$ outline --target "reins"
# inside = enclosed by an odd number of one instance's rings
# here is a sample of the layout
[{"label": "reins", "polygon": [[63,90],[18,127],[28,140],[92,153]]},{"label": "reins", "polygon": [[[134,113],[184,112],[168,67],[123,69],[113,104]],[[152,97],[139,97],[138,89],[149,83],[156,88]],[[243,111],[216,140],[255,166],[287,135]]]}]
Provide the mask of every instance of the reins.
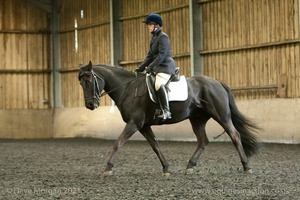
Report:
[{"label": "reins", "polygon": [[[135,72],[136,78],[129,81],[114,88],[109,91],[106,92],[105,90],[102,94],[98,95],[100,94],[97,94],[96,99],[98,100],[102,97],[118,89],[123,86],[128,85],[130,83],[135,81],[144,76],[145,76],[145,74],[140,76],[137,76],[137,72],[136,74]],[[94,76],[95,82],[98,92],[99,92],[99,85],[97,79],[97,78],[102,81],[104,82],[104,79],[100,76],[97,74],[92,70],[92,75]],[[95,94],[96,95],[96,91]]]}]

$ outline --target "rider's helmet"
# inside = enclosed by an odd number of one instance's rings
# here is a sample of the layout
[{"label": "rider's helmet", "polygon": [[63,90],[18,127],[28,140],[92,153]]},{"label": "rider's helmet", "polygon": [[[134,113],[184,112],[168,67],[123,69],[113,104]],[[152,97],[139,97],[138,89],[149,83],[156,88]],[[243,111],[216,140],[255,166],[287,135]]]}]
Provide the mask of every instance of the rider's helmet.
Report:
[{"label": "rider's helmet", "polygon": [[152,23],[159,24],[161,26],[163,25],[163,21],[160,15],[155,13],[151,14],[150,14],[146,17],[145,21],[142,21],[146,24]]}]

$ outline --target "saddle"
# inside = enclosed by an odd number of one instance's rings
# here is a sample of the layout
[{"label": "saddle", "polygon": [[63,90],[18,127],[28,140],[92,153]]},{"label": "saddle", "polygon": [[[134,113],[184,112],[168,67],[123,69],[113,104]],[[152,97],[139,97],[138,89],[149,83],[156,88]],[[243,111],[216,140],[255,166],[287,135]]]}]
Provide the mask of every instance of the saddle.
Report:
[{"label": "saddle", "polygon": [[[179,73],[179,68],[176,68],[174,76],[173,74],[168,81],[165,86],[166,87],[168,91],[169,101],[184,101],[187,99],[188,95],[187,84],[186,79],[184,75],[180,76]],[[146,74],[146,83],[150,97],[153,102],[158,103],[157,96],[156,98],[155,83],[155,76],[151,74]]]}]

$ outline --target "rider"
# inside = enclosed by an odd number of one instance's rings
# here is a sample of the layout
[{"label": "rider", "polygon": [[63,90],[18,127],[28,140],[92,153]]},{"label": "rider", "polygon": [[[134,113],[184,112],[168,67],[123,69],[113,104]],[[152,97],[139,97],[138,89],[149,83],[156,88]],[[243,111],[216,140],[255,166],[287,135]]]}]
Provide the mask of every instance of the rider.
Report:
[{"label": "rider", "polygon": [[157,117],[164,120],[167,119],[171,119],[171,111],[170,113],[168,94],[165,85],[167,83],[171,76],[175,74],[175,67],[176,69],[175,61],[173,60],[170,48],[170,40],[167,34],[162,31],[163,21],[160,15],[155,13],[147,16],[145,21],[143,21],[147,26],[150,33],[153,35],[150,43],[150,47],[147,55],[143,63],[134,71],[141,72],[145,70],[149,73],[155,74],[156,78],[155,83],[155,88],[161,108],[162,108],[163,114]]}]

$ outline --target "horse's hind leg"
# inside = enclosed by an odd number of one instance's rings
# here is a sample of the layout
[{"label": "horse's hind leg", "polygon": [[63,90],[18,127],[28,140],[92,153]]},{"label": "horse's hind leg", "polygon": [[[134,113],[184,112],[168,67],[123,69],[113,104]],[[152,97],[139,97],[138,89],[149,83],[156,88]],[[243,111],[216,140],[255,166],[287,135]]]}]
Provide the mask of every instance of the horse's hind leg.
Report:
[{"label": "horse's hind leg", "polygon": [[186,169],[186,174],[189,174],[193,172],[193,167],[196,166],[198,160],[200,156],[204,150],[206,145],[209,143],[206,133],[205,129],[206,123],[209,120],[207,119],[202,119],[196,118],[198,119],[190,119],[190,121],[192,125],[193,130],[197,138],[198,145],[196,150],[193,155],[189,161],[189,162]]},{"label": "horse's hind leg", "polygon": [[153,150],[157,155],[162,165],[163,169],[163,176],[168,176],[170,175],[168,167],[169,167],[169,165],[162,153],[159,147],[158,143],[152,130],[151,127],[147,126],[144,126],[140,131],[141,133],[146,139],[151,146]]},{"label": "horse's hind leg", "polygon": [[245,153],[244,149],[242,145],[241,138],[239,133],[234,126],[231,120],[227,120],[227,122],[223,124],[221,124],[231,139],[234,144],[234,145],[238,152],[242,163],[243,167],[245,173],[252,173],[252,169],[248,166],[248,159]]}]

